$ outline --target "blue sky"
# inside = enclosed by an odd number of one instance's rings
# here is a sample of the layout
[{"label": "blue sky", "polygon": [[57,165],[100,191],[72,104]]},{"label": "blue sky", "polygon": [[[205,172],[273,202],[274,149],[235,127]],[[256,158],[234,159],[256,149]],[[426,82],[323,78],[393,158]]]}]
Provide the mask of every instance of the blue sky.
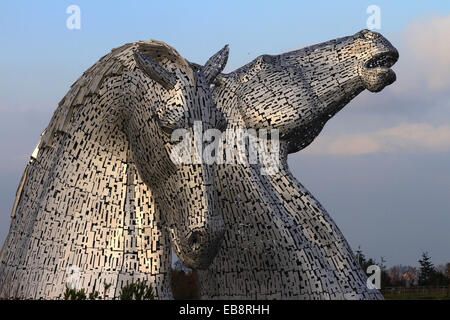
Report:
[{"label": "blue sky", "polygon": [[[0,2],[0,30],[2,45],[0,52],[0,147],[2,151],[0,162],[0,242],[6,237],[15,190],[27,160],[58,103],[72,84],[84,71],[112,48],[136,40],[155,39],[167,42],[189,60],[202,63],[225,44],[230,44],[230,57],[226,71],[231,71],[263,53],[275,54],[354,33],[366,27],[367,6],[374,4],[381,8],[381,32],[400,50],[400,59],[395,68],[398,81],[378,94],[363,93],[327,124],[321,136],[306,150],[291,156],[289,162],[294,174],[326,207],[354,249],[360,244],[366,254],[375,258],[385,256],[389,264],[415,264],[422,251],[428,250],[436,263],[450,262],[450,174],[449,170],[450,148],[447,142],[450,138],[450,73],[448,43],[450,28],[450,2],[446,1],[213,1],[5,1]],[[72,3],[81,8],[81,30],[66,29],[67,8]]]}]

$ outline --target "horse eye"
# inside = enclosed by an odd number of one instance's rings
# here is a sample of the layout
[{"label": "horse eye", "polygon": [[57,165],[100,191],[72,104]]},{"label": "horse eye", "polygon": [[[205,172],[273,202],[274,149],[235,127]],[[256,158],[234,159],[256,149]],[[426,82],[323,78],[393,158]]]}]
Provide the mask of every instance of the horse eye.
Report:
[{"label": "horse eye", "polygon": [[155,117],[157,125],[158,125],[161,131],[167,135],[171,135],[175,129],[176,128],[171,127],[164,123],[157,117]]},{"label": "horse eye", "polygon": [[174,130],[175,129],[167,126],[160,126],[160,128],[165,134],[170,135],[173,133]]}]

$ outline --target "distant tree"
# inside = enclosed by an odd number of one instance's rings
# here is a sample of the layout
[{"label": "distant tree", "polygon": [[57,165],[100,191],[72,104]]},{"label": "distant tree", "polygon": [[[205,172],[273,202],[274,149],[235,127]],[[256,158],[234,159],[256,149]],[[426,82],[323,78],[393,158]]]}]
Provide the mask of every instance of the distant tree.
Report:
[{"label": "distant tree", "polygon": [[365,265],[364,263],[363,268],[366,272],[368,268],[368,267],[372,265],[376,265],[379,266],[377,262],[374,259],[370,258],[365,262]]},{"label": "distant tree", "polygon": [[417,270],[415,267],[407,266],[405,270],[403,271],[401,276],[402,280],[402,284],[400,285],[408,287],[412,285],[415,285],[417,281]]},{"label": "distant tree", "polygon": [[437,286],[447,286],[449,283],[448,279],[443,272],[439,271],[436,271],[431,275],[430,280],[430,285]]},{"label": "distant tree", "polygon": [[445,271],[445,276],[446,276],[448,281],[450,282],[450,262],[446,264]]},{"label": "distant tree", "polygon": [[433,263],[431,262],[431,258],[428,253],[429,252],[423,252],[422,255],[422,259],[419,259],[418,261],[420,265],[419,277],[418,281],[419,285],[425,286],[426,285],[430,285],[433,283],[431,283],[435,276],[436,271],[435,271]]},{"label": "distant tree", "polygon": [[366,258],[360,246],[358,246],[358,250],[356,250],[355,258],[357,261],[357,262],[366,274],[367,270],[367,268],[372,265],[377,265],[376,261],[375,260],[371,258],[367,259]]},{"label": "distant tree", "polygon": [[391,266],[390,273],[391,285],[394,286],[402,286],[402,282],[400,266],[393,266],[392,268]]},{"label": "distant tree", "polygon": [[391,287],[391,281],[388,271],[387,273],[386,261],[384,257],[381,257],[380,260],[381,261],[379,265],[381,270],[381,288]]},{"label": "distant tree", "polygon": [[358,249],[356,251],[355,258],[360,267],[364,270],[365,273],[366,269],[365,270],[364,266],[366,263],[367,262],[364,254],[362,251],[360,246],[358,246]]},{"label": "distant tree", "polygon": [[382,257],[380,257],[380,261],[379,265],[381,269],[382,270],[386,270],[386,263],[385,265],[386,261],[385,259],[382,255]]}]

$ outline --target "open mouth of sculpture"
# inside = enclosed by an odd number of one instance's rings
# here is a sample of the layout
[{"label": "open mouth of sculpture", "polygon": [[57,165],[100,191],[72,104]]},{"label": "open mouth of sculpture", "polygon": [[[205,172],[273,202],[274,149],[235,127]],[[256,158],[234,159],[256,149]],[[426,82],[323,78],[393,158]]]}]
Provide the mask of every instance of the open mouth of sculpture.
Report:
[{"label": "open mouth of sculpture", "polygon": [[201,248],[201,236],[200,232],[193,232],[189,238],[188,239],[188,243],[192,252],[197,253]]},{"label": "open mouth of sculpture", "polygon": [[377,92],[381,91],[384,87],[393,83],[396,79],[396,75],[394,71],[390,68],[395,64],[399,57],[398,51],[394,50],[388,50],[376,54],[364,64],[361,70],[361,78],[365,88],[372,92]]},{"label": "open mouth of sculpture", "polygon": [[377,68],[382,69],[388,69],[394,65],[397,61],[399,57],[398,52],[396,51],[388,51],[386,52],[382,52],[376,55],[365,63],[365,68],[369,69],[373,69]]}]

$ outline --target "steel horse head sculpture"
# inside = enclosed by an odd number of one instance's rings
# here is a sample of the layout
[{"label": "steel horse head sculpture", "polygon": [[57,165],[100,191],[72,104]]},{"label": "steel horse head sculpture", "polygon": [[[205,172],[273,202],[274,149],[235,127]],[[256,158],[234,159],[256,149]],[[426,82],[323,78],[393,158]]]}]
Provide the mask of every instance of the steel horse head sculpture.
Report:
[{"label": "steel horse head sculpture", "polygon": [[363,30],[353,35],[277,55],[262,55],[246,65],[228,74],[222,74],[217,77],[213,94],[217,106],[227,119],[229,128],[279,129],[280,151],[280,171],[274,175],[261,176],[258,165],[218,166],[218,177],[233,177],[229,179],[218,179],[219,205],[224,217],[226,229],[224,241],[218,255],[208,269],[199,271],[200,294],[202,298],[231,299],[378,299],[383,298],[377,290],[366,286],[367,277],[356,261],[349,245],[331,217],[309,191],[299,183],[290,171],[287,164],[288,154],[296,152],[308,146],[321,131],[327,121],[365,89],[374,92],[378,92],[395,81],[395,74],[390,68],[400,56],[391,43],[378,33],[367,30]]},{"label": "steel horse head sculpture", "polygon": [[203,66],[192,66],[174,49],[163,42],[153,41],[142,41],[121,46],[99,60],[76,81],[60,103],[43,135],[22,178],[13,210],[10,232],[2,250],[0,269],[0,294],[5,297],[34,298],[56,298],[64,292],[68,270],[78,270],[78,284],[89,291],[97,289],[104,283],[113,283],[109,296],[115,296],[124,283],[142,278],[150,281],[158,298],[171,298],[168,276],[170,269],[170,243],[183,263],[194,268],[206,268],[214,257],[223,238],[224,226],[218,207],[213,166],[203,163],[177,163],[170,157],[175,144],[171,139],[171,131],[181,128],[192,131],[194,121],[201,121],[204,128],[218,128],[223,122],[211,97],[210,85],[225,66],[228,55],[227,47],[218,52]]},{"label": "steel horse head sculpture", "polygon": [[[57,298],[64,289],[70,270],[77,270],[78,285],[91,291],[111,282],[114,288],[104,298],[115,297],[126,282],[141,279],[150,280],[158,299],[171,298],[169,273],[172,247],[183,263],[197,270],[201,298],[210,299],[382,299],[380,292],[366,285],[367,277],[358,264],[349,245],[329,214],[288,169],[287,155],[301,150],[310,144],[334,115],[365,89],[376,93],[395,81],[395,74],[390,68],[398,59],[398,52],[382,35],[363,29],[356,34],[278,55],[264,55],[229,74],[221,74],[228,56],[227,46],[209,59],[204,66],[188,62],[169,46],[157,41],[131,43],[115,49],[83,74],[60,103],[21,179],[12,213],[10,232],[0,255],[0,295],[4,297]],[[170,157],[175,147],[170,135],[179,128],[192,132],[195,121],[201,121],[204,129],[275,129],[279,131],[280,151],[280,170],[267,176],[261,173],[259,164],[232,164],[178,163]]]}]

